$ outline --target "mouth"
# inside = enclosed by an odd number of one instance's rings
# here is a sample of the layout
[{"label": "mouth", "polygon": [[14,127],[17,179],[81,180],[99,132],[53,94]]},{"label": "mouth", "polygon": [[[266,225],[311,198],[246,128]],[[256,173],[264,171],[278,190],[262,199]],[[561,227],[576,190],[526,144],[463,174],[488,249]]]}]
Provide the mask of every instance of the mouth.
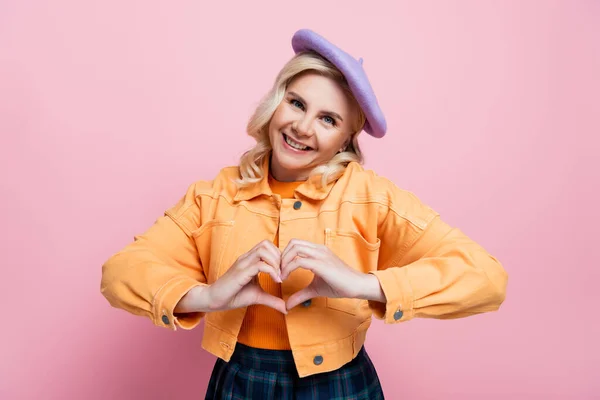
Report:
[{"label": "mouth", "polygon": [[310,147],[299,143],[290,138],[289,136],[282,132],[284,142],[287,146],[287,147],[297,151],[304,152],[310,151],[314,149]]}]

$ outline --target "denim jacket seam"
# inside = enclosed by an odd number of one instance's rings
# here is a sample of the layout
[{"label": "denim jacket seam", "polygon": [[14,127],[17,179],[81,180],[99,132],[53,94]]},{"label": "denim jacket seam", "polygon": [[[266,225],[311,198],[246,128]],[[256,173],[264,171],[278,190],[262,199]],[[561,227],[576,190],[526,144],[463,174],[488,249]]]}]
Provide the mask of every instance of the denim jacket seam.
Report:
[{"label": "denim jacket seam", "polygon": [[232,207],[237,207],[235,208],[241,207],[245,208],[247,210],[252,213],[256,215],[261,215],[265,217],[272,218],[278,218],[280,214],[276,213],[270,213],[264,212],[260,209],[259,208],[249,207],[245,204],[239,204],[237,205],[231,204]]},{"label": "denim jacket seam", "polygon": [[401,266],[404,258],[410,251],[413,246],[423,234],[423,230],[417,234],[410,240],[405,241],[405,245],[399,250],[399,254],[390,261],[388,267]]},{"label": "denim jacket seam", "polygon": [[[383,194],[378,193],[374,195],[362,196],[357,196],[353,197],[347,201],[354,203],[365,203],[375,203],[387,208],[388,211],[392,211],[399,217],[405,220],[421,230],[425,229],[430,220],[423,220],[419,218],[412,218],[404,213],[400,213],[392,200],[388,197]],[[419,222],[416,220],[420,220]]]},{"label": "denim jacket seam", "polygon": [[363,321],[346,336],[317,343],[305,345],[295,346],[292,345],[292,351],[302,351],[309,350],[317,346],[324,346],[342,341],[354,337],[359,327],[365,323],[369,319],[372,317],[368,317]]},{"label": "denim jacket seam", "polygon": [[174,281],[181,280],[182,280],[182,276],[175,276],[170,279],[162,285],[159,288],[154,295],[152,301],[152,308],[160,313],[160,309],[159,311],[157,307],[158,306],[157,301],[159,297],[163,297],[167,295],[168,291],[164,294],[162,293],[169,284]]},{"label": "denim jacket seam", "polygon": [[238,338],[230,332],[229,332],[225,330],[220,326],[211,322],[209,319],[204,319],[205,325],[209,325],[210,327],[219,331],[225,334],[235,337],[236,343]]},{"label": "denim jacket seam", "polygon": [[374,201],[355,201],[355,199],[344,200],[339,202],[336,208],[326,209],[321,209],[315,213],[313,213],[308,216],[305,216],[309,213],[301,214],[296,217],[288,219],[289,221],[303,219],[310,219],[317,218],[321,215],[325,213],[331,213],[338,212],[341,208],[344,203],[350,203],[358,205],[362,205],[370,203],[378,203]]},{"label": "denim jacket seam", "polygon": [[247,203],[248,203],[252,200],[246,200],[244,205],[241,201],[236,201],[232,198],[220,193],[215,196],[209,196],[214,200],[218,198],[225,200],[230,207],[235,208],[243,207],[250,212],[272,218],[278,217],[278,213],[273,213],[263,212],[260,208],[248,207]]},{"label": "denim jacket seam", "polygon": [[[391,205],[389,206],[388,206],[390,211],[394,212],[398,217],[403,219],[410,223],[412,225],[420,230],[421,232],[425,230],[429,221],[422,220],[424,222],[420,223],[415,222],[415,218],[411,218],[411,217],[401,213],[397,211],[398,210]],[[418,219],[421,220],[420,218]]]},{"label": "denim jacket seam", "polygon": [[191,237],[192,232],[182,221],[181,223],[180,217],[184,215],[193,205],[194,204],[190,204],[182,211],[176,214],[179,214],[177,215],[169,210],[165,211],[165,215],[167,216],[172,220],[183,230],[186,235],[186,236]]}]

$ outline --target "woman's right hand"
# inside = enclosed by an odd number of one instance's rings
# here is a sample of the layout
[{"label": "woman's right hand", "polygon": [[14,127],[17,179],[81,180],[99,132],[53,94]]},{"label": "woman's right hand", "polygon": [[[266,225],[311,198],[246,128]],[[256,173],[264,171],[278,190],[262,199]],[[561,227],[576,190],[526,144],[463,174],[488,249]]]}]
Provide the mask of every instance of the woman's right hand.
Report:
[{"label": "woman's right hand", "polygon": [[209,286],[198,287],[191,290],[183,297],[176,307],[175,312],[212,312],[240,308],[255,304],[261,304],[275,309],[287,315],[286,303],[281,299],[265,292],[260,286],[257,279],[259,272],[267,273],[277,282],[281,282],[280,275],[280,264],[281,254],[278,248],[270,241],[265,240],[259,243],[246,253],[240,256],[236,261],[222,276]]}]

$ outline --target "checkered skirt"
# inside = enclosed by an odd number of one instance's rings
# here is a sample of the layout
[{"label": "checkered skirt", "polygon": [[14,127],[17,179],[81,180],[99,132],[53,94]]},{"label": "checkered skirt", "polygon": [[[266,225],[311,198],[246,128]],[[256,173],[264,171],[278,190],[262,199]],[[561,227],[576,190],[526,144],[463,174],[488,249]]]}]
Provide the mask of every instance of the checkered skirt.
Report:
[{"label": "checkered skirt", "polygon": [[329,400],[372,400],[385,399],[375,368],[363,347],[354,359],[337,370],[299,378],[296,370],[291,351],[259,349],[250,347],[238,343],[229,363],[219,358],[214,366],[205,399],[218,400],[246,400],[250,399],[271,400],[306,400],[310,399]]}]

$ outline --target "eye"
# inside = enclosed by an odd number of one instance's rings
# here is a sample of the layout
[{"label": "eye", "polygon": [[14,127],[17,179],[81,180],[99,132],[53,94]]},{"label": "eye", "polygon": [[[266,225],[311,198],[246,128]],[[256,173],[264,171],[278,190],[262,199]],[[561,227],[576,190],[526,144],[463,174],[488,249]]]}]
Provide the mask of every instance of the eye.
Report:
[{"label": "eye", "polygon": [[292,104],[293,106],[301,109],[304,110],[304,106],[299,100],[295,99],[291,99],[290,102],[291,106]]},{"label": "eye", "polygon": [[324,116],[323,119],[324,122],[335,127],[336,123],[335,119],[330,116]]}]

